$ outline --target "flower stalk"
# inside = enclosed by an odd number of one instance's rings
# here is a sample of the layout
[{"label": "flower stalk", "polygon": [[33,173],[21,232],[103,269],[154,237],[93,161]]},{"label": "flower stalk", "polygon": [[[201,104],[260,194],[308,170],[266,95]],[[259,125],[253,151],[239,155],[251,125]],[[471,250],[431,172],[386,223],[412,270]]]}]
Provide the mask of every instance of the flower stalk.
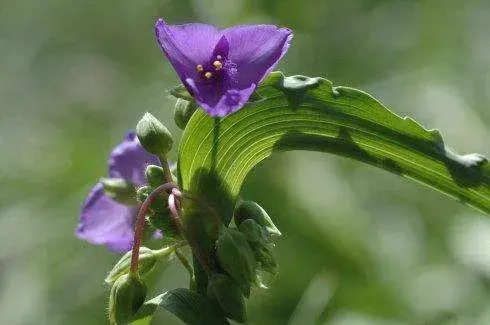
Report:
[{"label": "flower stalk", "polygon": [[130,270],[130,273],[134,274],[138,274],[139,249],[141,245],[142,238],[145,222],[145,218],[149,210],[151,205],[158,196],[164,192],[167,192],[174,188],[178,186],[174,183],[170,182],[159,186],[153,191],[150,194],[147,198],[142,204],[137,215],[134,236],[134,241],[132,251]]}]

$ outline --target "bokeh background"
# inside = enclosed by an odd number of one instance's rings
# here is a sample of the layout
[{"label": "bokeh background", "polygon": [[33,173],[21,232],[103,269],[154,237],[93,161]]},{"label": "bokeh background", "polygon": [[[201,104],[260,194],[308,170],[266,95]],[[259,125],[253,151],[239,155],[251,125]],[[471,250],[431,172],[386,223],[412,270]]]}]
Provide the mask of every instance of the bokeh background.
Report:
[{"label": "bokeh background", "polygon": [[[279,68],[287,74],[325,76],[337,84],[352,86],[367,90],[399,114],[411,116],[429,128],[439,128],[448,143],[461,153],[478,152],[490,155],[490,40],[490,2],[486,0],[301,0],[103,0],[0,0],[0,324],[17,325],[106,324],[106,303],[108,292],[101,281],[119,256],[74,238],[80,205],[90,187],[104,174],[109,151],[146,110],[156,114],[179,138],[180,132],[173,122],[173,101],[165,91],[179,81],[155,44],[152,28],[156,17],[164,17],[171,23],[201,21],[223,26],[244,23],[270,23],[290,27],[295,33],[293,44]],[[427,188],[354,161],[318,153],[294,152],[277,155],[251,172],[243,189],[243,197],[260,202],[270,213],[285,236],[276,247],[282,271],[269,290],[255,293],[249,302],[250,324],[409,325],[490,324],[490,220],[481,214]],[[156,280],[159,290],[187,285],[184,268],[173,262]],[[154,324],[181,324],[174,316],[159,310]]]}]

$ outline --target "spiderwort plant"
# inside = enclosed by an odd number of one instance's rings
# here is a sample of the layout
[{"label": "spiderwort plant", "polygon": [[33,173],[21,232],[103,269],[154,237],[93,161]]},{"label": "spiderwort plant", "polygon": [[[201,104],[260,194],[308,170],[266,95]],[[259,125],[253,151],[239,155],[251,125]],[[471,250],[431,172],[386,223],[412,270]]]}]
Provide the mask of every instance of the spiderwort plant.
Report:
[{"label": "spiderwort plant", "polygon": [[[83,204],[77,236],[93,244],[105,244],[111,251],[126,252],[104,281],[111,286],[108,315],[112,324],[148,323],[157,307],[166,308],[187,324],[229,325],[228,318],[244,323],[247,319],[245,299],[251,297],[252,288],[266,288],[264,279],[278,273],[278,264],[274,254],[275,239],[282,235],[265,210],[256,203],[239,199],[239,190],[248,171],[275,151],[305,149],[332,152],[372,164],[397,174],[411,177],[471,204],[485,212],[490,212],[490,167],[485,156],[477,154],[460,155],[447,151],[440,135],[436,130],[427,130],[412,120],[396,116],[366,93],[351,88],[335,87],[326,79],[301,76],[285,77],[280,73],[269,73],[286,52],[292,37],[291,30],[270,25],[248,25],[222,29],[206,24],[168,25],[162,18],[154,24],[157,43],[172,65],[187,91],[171,93],[178,98],[174,118],[178,127],[185,129],[178,153],[178,183],[172,176],[167,157],[172,147],[172,136],[161,122],[148,113],[137,123],[136,133],[132,132],[112,151],[109,161],[109,178],[101,180],[92,190]],[[173,253],[190,273],[189,289],[180,288],[168,291],[145,302],[147,290],[144,275],[157,268],[157,260],[169,260]],[[141,246],[144,227],[149,223],[164,231],[160,250],[153,250]],[[261,81],[264,99],[241,111]],[[188,245],[193,263],[177,248]],[[205,113],[195,109],[201,107]]]}]

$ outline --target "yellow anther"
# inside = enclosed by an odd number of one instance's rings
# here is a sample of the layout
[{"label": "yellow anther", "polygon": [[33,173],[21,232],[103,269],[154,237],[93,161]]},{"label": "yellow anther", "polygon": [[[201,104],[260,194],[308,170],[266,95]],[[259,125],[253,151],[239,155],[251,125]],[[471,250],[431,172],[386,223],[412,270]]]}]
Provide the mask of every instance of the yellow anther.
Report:
[{"label": "yellow anther", "polygon": [[215,70],[219,70],[222,69],[222,63],[219,61],[217,60],[213,62],[213,66],[215,67]]},{"label": "yellow anther", "polygon": [[212,73],[208,71],[209,72],[207,72],[204,74],[205,78],[210,79],[212,77]]},{"label": "yellow anther", "polygon": [[202,72],[203,70],[203,66],[199,64],[199,65],[196,66],[196,70],[199,72]]}]

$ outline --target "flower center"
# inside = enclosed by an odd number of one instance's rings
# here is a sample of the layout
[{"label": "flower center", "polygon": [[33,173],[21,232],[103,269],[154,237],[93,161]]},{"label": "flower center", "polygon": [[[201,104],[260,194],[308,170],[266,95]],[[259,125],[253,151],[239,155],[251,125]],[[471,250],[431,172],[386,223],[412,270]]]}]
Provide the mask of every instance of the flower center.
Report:
[{"label": "flower center", "polygon": [[230,62],[225,60],[222,55],[217,55],[207,63],[199,64],[196,66],[196,70],[203,80],[204,81],[208,82],[212,80],[216,81],[220,81],[226,78],[231,77],[233,70],[229,68],[235,66]]}]

